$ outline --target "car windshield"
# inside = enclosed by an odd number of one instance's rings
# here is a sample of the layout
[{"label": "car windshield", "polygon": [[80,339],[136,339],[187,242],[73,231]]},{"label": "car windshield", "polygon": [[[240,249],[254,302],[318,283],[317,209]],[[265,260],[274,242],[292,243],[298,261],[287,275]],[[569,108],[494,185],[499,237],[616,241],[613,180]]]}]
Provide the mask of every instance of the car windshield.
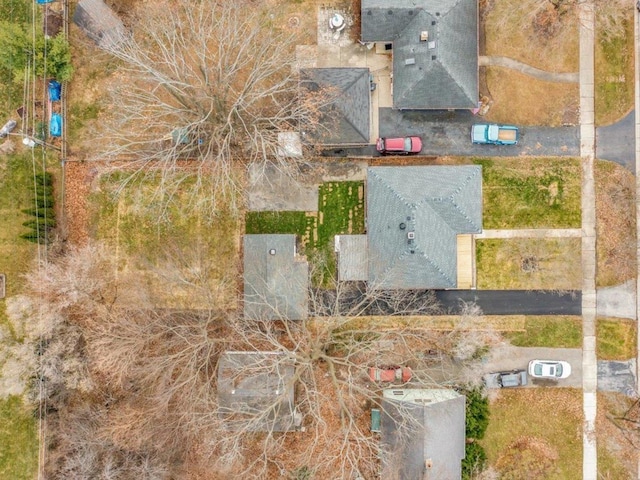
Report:
[{"label": "car windshield", "polygon": [[406,137],[404,140],[404,150],[407,151],[411,151],[412,149],[412,142],[410,137]]},{"label": "car windshield", "polygon": [[534,367],[534,371],[535,375],[542,375],[543,373],[543,369],[541,364],[536,364]]},{"label": "car windshield", "polygon": [[558,377],[562,376],[563,368],[562,370],[562,365],[558,364],[555,368],[555,375]]}]

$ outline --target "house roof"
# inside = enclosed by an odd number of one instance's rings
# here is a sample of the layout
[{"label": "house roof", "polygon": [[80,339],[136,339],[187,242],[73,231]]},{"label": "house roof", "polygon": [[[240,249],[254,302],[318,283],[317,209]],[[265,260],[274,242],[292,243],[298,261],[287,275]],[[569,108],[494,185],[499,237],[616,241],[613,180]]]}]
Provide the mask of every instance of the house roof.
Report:
[{"label": "house roof", "polygon": [[[406,109],[473,108],[477,106],[479,94],[478,79],[478,9],[476,0],[365,0],[361,1],[362,42],[393,42],[393,108]],[[420,35],[426,31],[427,39],[423,42]]]},{"label": "house roof", "polygon": [[125,37],[126,31],[123,23],[113,10],[102,0],[80,0],[77,5],[73,17],[73,21],[77,25],[93,40],[102,48],[109,48],[114,46],[121,42]]},{"label": "house roof", "polygon": [[284,319],[295,320],[308,318],[308,264],[303,257],[296,256],[296,237],[292,234],[260,234],[260,235],[244,235],[244,315],[249,318],[268,320],[273,319]]},{"label": "house roof", "polygon": [[315,140],[322,144],[368,144],[370,132],[370,84],[368,68],[314,68],[301,70],[301,84],[306,88],[314,92],[326,92],[329,101],[321,108],[320,126],[312,131],[306,132]]},{"label": "house roof", "polygon": [[459,480],[461,476],[461,461],[465,456],[465,397],[452,390],[438,389],[390,389],[383,392],[381,423],[382,478],[410,480]]},{"label": "house roof", "polygon": [[286,354],[275,352],[224,352],[218,361],[217,393],[220,416],[225,420],[225,426],[232,430],[244,428],[256,431],[286,431],[294,429],[300,422],[301,418],[295,407],[293,378],[295,371],[294,363]]},{"label": "house roof", "polygon": [[457,166],[381,167],[368,168],[367,180],[368,281],[371,288],[402,289],[452,288],[457,287],[457,234],[481,233],[482,229],[482,184],[481,167],[474,165]]}]

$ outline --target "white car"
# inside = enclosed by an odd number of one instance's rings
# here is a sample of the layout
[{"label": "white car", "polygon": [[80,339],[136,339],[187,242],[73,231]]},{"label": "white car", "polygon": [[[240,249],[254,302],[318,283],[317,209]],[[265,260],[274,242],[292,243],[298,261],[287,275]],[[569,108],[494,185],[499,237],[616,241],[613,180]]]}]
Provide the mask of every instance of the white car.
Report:
[{"label": "white car", "polygon": [[563,379],[569,377],[571,373],[571,366],[568,362],[551,360],[531,360],[528,367],[528,372],[531,377],[536,378]]}]

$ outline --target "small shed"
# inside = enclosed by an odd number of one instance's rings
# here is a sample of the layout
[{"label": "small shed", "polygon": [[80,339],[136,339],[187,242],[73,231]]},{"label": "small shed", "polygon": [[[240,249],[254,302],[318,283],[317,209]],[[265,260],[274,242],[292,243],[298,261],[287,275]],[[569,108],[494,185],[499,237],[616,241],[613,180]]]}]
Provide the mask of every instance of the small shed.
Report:
[{"label": "small shed", "polygon": [[237,351],[223,353],[219,359],[217,380],[219,413],[226,428],[230,430],[246,429],[252,431],[275,431],[282,432],[294,430],[300,426],[302,418],[295,405],[295,394],[294,381],[295,367],[293,359],[283,352],[250,352]]},{"label": "small shed", "polygon": [[334,249],[337,255],[338,263],[338,281],[366,281],[368,277],[367,235],[335,235]]},{"label": "small shed", "polygon": [[125,38],[126,30],[123,23],[113,10],[101,0],[80,0],[77,5],[73,18],[74,23],[80,27],[84,32],[102,48],[110,48],[119,43]]}]

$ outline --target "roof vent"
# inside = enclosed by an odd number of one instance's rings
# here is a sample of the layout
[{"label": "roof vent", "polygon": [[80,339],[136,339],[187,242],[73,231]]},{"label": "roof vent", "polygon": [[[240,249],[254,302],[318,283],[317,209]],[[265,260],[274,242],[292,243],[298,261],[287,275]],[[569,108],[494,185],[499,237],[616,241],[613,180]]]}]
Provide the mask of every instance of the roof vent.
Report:
[{"label": "roof vent", "polygon": [[420,41],[424,42],[428,40],[429,34],[428,36],[428,31],[421,31],[420,37]]},{"label": "roof vent", "polygon": [[434,20],[431,22],[432,27],[433,26],[435,26],[437,22]]},{"label": "roof vent", "polygon": [[436,47],[436,43],[435,41],[432,41],[428,42],[428,48],[431,49],[435,49]]},{"label": "roof vent", "polygon": [[400,230],[404,230],[406,228],[406,224],[404,223],[400,223],[399,226]]},{"label": "roof vent", "polygon": [[276,255],[276,249],[270,249],[269,252],[270,255]]},{"label": "roof vent", "polygon": [[433,462],[431,458],[425,460],[425,469],[431,469],[433,465]]},{"label": "roof vent", "polygon": [[411,240],[415,239],[415,233],[414,231],[410,231],[407,233],[407,237],[410,241]]},{"label": "roof vent", "polygon": [[431,60],[436,60],[437,58],[436,54],[435,56],[434,54],[431,58]]},{"label": "roof vent", "polygon": [[392,15],[394,13],[393,10],[388,10],[388,15]]},{"label": "roof vent", "polygon": [[415,63],[415,58],[407,58],[409,59],[405,59],[405,65],[414,65]]}]

